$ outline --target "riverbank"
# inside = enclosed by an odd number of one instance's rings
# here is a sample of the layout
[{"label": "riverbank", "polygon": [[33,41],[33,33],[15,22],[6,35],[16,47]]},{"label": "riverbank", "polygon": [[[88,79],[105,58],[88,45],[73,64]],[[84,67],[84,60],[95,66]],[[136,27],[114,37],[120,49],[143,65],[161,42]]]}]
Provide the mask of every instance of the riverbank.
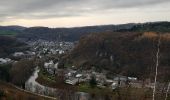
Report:
[{"label": "riverbank", "polygon": [[[80,95],[84,97],[82,98],[93,98],[97,100],[106,100],[107,97],[108,99],[109,100],[120,100],[120,98],[123,100],[152,100],[152,89],[146,88],[136,88],[130,87],[118,88],[114,90],[109,89],[105,88],[93,87],[95,88],[90,87],[89,84],[71,85],[65,84],[64,81],[60,81],[63,80],[58,78],[60,77],[56,77],[56,79],[52,81],[46,76],[42,75],[41,70],[37,68],[36,68],[34,73],[33,76],[31,76],[27,82],[27,84],[26,89],[33,92],[41,94],[59,98],[59,100],[67,100],[69,99],[67,98],[72,98],[68,100],[78,100],[79,99],[74,99]],[[157,100],[161,100],[165,98],[165,94],[161,93],[162,94],[158,93],[156,95]],[[84,99],[87,100],[89,99]]]}]

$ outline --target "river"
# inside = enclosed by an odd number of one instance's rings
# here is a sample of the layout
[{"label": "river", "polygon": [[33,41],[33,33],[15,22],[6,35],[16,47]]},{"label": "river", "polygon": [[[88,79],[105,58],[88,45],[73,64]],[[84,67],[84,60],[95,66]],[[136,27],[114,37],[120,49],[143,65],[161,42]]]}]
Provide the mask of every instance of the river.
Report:
[{"label": "river", "polygon": [[38,79],[38,74],[40,70],[38,67],[36,67],[34,73],[33,71],[33,75],[26,81],[25,85],[25,89],[35,93],[37,93],[45,95],[49,95],[54,96],[57,90],[58,89],[47,87],[42,85],[37,82],[36,81],[37,77]]},{"label": "river", "polygon": [[26,81],[25,85],[25,89],[34,93],[42,94],[43,95],[55,97],[59,99],[60,100],[89,100],[89,98],[90,98],[88,93],[80,92],[76,92],[76,93],[71,91],[58,89],[44,86],[40,84],[37,82],[36,81],[37,77],[38,79],[38,74],[40,70],[38,67],[36,67],[34,73],[33,71],[33,75]]}]

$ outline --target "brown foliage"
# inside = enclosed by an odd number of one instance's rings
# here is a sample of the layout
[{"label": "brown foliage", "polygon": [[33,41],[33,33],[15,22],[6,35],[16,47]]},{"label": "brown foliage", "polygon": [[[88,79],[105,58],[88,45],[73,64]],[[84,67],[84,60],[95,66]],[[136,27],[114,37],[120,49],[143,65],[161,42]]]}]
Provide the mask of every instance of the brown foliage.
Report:
[{"label": "brown foliage", "polygon": [[[73,65],[84,67],[82,68],[95,66],[95,67],[103,69],[107,69],[113,73],[121,74],[129,76],[134,76],[140,78],[146,78],[150,77],[152,78],[154,74],[155,58],[157,48],[158,38],[158,33],[151,32],[139,33],[121,32],[123,33],[109,33],[91,34],[86,37],[84,37],[80,40],[78,44],[72,52],[69,57],[70,63],[71,61]],[[163,75],[161,80],[167,79],[164,77],[169,77],[169,73],[168,75],[163,72],[165,71],[161,70],[161,66],[163,69],[167,69],[168,73],[170,70],[170,65],[169,60],[170,53],[168,52],[170,49],[170,42],[166,40],[169,36],[169,34],[161,33],[159,34],[163,37],[161,38],[160,55],[160,67],[159,65],[160,71],[160,75]],[[111,55],[113,60],[112,62],[111,57]]]},{"label": "brown foliage", "polygon": [[32,72],[33,72],[35,67],[33,61],[34,60],[23,60],[19,61],[13,64],[13,65],[10,71],[11,81],[13,83],[20,86],[24,85],[27,80],[32,74]]}]

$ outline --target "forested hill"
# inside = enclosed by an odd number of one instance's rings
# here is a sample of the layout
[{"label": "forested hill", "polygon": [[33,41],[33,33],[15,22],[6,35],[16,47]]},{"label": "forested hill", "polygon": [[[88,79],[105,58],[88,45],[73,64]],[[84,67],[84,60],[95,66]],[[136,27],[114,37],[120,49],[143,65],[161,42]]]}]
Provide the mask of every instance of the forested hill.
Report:
[{"label": "forested hill", "polygon": [[[63,59],[65,59],[65,63],[70,63],[75,66],[87,69],[90,68],[95,67],[99,70],[103,70],[104,69],[110,71],[111,73],[137,77],[141,78],[153,78],[153,77],[155,70],[155,65],[157,48],[158,38],[158,33],[152,32],[143,32],[145,33],[137,32],[107,32],[105,33],[95,34],[91,34],[85,37],[83,37],[73,51],[68,56]],[[170,76],[170,61],[170,33],[160,33],[161,35],[160,56],[160,62],[158,79],[167,80]]]},{"label": "forested hill", "polygon": [[16,36],[17,34],[21,34],[22,32],[26,27],[18,26],[0,26],[0,35],[3,36],[1,35],[5,36],[7,35],[10,36]]},{"label": "forested hill", "polygon": [[149,31],[156,32],[165,32],[163,33],[168,32],[170,32],[170,23],[168,22],[155,22],[151,23],[147,23],[141,24],[137,24],[131,28],[129,29],[121,29],[117,31],[122,32],[123,31],[128,32],[126,31],[135,32],[151,32]]},{"label": "forested hill", "polygon": [[55,28],[41,27],[37,27],[25,28],[27,29],[23,30],[23,33],[22,34],[18,34],[17,38],[23,38],[29,40],[34,40],[41,39],[45,40],[60,41],[77,41],[83,36],[87,35],[91,33],[97,33],[101,32],[114,31],[122,29],[129,29],[133,27],[135,25],[133,24],[123,24],[121,25],[111,25],[95,26],[80,27],[68,28]]},{"label": "forested hill", "polygon": [[26,44],[24,43],[19,42],[15,37],[1,36],[0,37],[0,57],[6,57],[10,55],[10,54],[15,52],[18,51],[23,51],[21,50],[26,49]]},{"label": "forested hill", "polygon": [[90,26],[82,27],[64,28],[57,28],[39,27],[32,27],[28,28],[20,26],[0,26],[0,35],[5,35],[16,36],[17,38],[21,38],[24,40],[35,40],[40,39],[54,41],[77,41],[83,36],[87,35],[91,33],[95,33],[108,32],[117,32],[115,31],[122,32],[145,32],[149,31],[160,32],[170,32],[170,22],[153,22],[149,23],[134,23],[115,25],[108,25]]}]

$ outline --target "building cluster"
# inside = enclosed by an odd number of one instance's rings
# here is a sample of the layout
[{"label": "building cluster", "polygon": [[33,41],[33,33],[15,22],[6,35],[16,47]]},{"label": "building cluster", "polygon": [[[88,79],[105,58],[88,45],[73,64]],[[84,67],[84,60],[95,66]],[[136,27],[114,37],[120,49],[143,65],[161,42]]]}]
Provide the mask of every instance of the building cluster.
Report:
[{"label": "building cluster", "polygon": [[137,77],[131,77],[119,75],[115,75],[112,79],[106,77],[107,72],[97,72],[94,70],[93,69],[89,70],[80,70],[75,68],[77,67],[73,66],[68,68],[62,69],[58,68],[58,63],[54,63],[51,59],[51,61],[47,62],[44,63],[44,67],[47,71],[49,73],[56,76],[56,75],[60,76],[62,71],[62,75],[64,76],[64,80],[66,84],[75,85],[85,83],[89,83],[92,77],[95,77],[96,82],[98,87],[103,88],[108,87],[114,90],[115,89],[118,87],[125,87],[130,86],[136,88],[140,88],[144,87],[149,88],[153,88],[153,86],[154,84],[150,82],[152,81],[145,82],[147,81],[144,82],[140,80],[139,81]]},{"label": "building cluster", "polygon": [[0,58],[0,64],[7,64],[13,62],[10,58]]},{"label": "building cluster", "polygon": [[28,42],[28,43],[32,48],[33,46],[33,50],[39,55],[54,54],[63,54],[71,50],[72,50],[73,46],[74,48],[74,43],[72,42],[64,42],[50,41],[41,40],[37,40],[37,41]]},{"label": "building cluster", "polygon": [[22,58],[33,58],[31,57],[35,56],[36,53],[32,51],[26,51],[22,52],[16,52],[12,55],[13,57]]},{"label": "building cluster", "polygon": [[[153,84],[150,82],[144,85],[144,83],[136,78],[137,77],[131,77],[119,75],[116,75],[112,78],[107,78],[106,76],[107,72],[97,72],[94,70],[93,69],[89,70],[82,70],[76,69],[75,65],[68,68],[62,69],[58,68],[58,62],[51,60],[46,61],[48,62],[44,62],[44,69],[51,75],[56,76],[56,75],[60,76],[62,71],[62,75],[64,76],[64,80],[66,84],[74,85],[84,83],[89,83],[92,77],[95,77],[96,83],[97,81],[97,86],[101,88],[109,87],[112,89],[117,89],[115,88],[120,87],[131,86],[137,88],[141,88],[144,86],[149,88],[153,88]],[[46,57],[51,54],[54,55],[60,55],[65,53],[68,52],[73,49],[74,45],[74,43],[70,42],[54,42],[42,40],[38,40],[33,42],[28,42],[32,49],[29,51],[20,52],[16,52],[12,55],[15,57],[26,58],[31,58],[34,56],[40,57],[41,58],[42,56]],[[0,64],[10,63],[12,60],[8,58],[0,58]],[[114,61],[114,55],[111,55],[110,58],[111,61]],[[102,56],[100,53],[99,56]],[[106,53],[105,55],[107,55]]]},{"label": "building cluster", "polygon": [[44,65],[44,67],[49,74],[54,75],[59,75],[57,76],[61,75],[61,71],[63,76],[64,76],[64,80],[66,84],[74,85],[84,83],[89,83],[89,82],[93,76],[94,78],[95,76],[96,83],[97,81],[97,86],[101,88],[110,87],[112,89],[116,89],[118,87],[124,87],[128,85],[130,85],[134,87],[138,88],[142,87],[142,82],[137,79],[136,77],[129,77],[125,76],[117,75],[113,78],[112,79],[108,79],[106,76],[106,72],[100,72],[100,73],[93,70],[81,70],[75,69],[75,66],[70,67],[65,69],[59,69],[58,67],[58,63],[54,63],[51,59],[49,62],[45,62]]}]

